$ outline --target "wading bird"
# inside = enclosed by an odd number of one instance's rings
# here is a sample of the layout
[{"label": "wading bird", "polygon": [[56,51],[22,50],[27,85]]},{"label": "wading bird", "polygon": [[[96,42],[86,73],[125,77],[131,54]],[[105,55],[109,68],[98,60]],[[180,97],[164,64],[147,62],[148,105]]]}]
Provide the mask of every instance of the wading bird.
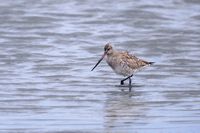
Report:
[{"label": "wading bird", "polygon": [[142,68],[145,68],[143,67],[148,66],[154,63],[155,62],[150,62],[140,59],[133,55],[132,55],[125,51],[125,52],[118,51],[114,49],[113,48],[110,43],[109,43],[105,45],[104,49],[104,53],[100,59],[97,63],[92,69],[91,71],[93,71],[104,58],[105,57],[106,57],[106,61],[109,66],[113,69],[115,73],[121,75],[126,76],[126,78],[122,79],[120,83],[122,85],[123,85],[125,80],[129,79],[129,90],[130,92],[132,87],[131,82],[131,78],[135,72],[136,72]]}]

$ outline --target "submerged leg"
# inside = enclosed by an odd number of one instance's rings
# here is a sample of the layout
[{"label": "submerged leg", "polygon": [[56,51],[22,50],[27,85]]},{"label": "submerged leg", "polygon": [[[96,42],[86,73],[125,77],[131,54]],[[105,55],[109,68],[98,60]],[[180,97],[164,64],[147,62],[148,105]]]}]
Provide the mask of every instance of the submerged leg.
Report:
[{"label": "submerged leg", "polygon": [[132,84],[131,77],[129,77],[129,92],[131,92],[132,85],[130,84]]},{"label": "submerged leg", "polygon": [[132,76],[129,76],[121,80],[120,84],[123,85],[124,85],[124,81],[128,79],[134,75],[130,75]]}]

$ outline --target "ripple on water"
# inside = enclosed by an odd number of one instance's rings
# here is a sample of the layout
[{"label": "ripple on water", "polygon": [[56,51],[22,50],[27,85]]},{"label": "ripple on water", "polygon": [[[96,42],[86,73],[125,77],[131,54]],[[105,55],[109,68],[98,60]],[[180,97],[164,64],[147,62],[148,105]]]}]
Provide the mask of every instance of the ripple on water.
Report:
[{"label": "ripple on water", "polygon": [[[160,1],[145,0],[137,1],[122,0],[120,1],[93,1],[89,0],[79,1],[52,1],[48,0],[42,1],[26,1],[24,0],[16,2],[8,0],[0,4],[0,74],[0,101],[1,105],[0,110],[0,131],[5,132],[102,132],[186,132],[197,132],[199,128],[199,112],[200,108],[199,104],[199,78],[200,74],[199,63],[199,34],[199,12],[200,6],[198,0]],[[103,46],[108,42],[113,43],[115,48],[121,50],[127,50],[131,53],[141,58],[156,62],[152,66],[134,75],[132,92],[129,93],[125,82],[125,87],[119,86],[120,81],[123,77],[115,75],[104,60],[92,73],[91,69],[103,53]]]}]

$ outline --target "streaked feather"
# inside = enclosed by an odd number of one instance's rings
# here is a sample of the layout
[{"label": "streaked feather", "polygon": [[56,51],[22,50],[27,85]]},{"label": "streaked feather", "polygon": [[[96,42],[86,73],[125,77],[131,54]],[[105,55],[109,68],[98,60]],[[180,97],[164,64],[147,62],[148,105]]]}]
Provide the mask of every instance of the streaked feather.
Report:
[{"label": "streaked feather", "polygon": [[150,62],[140,59],[134,55],[130,54],[126,51],[127,52],[121,52],[112,50],[114,51],[112,53],[107,55],[107,59],[106,60],[109,65],[116,73],[122,75],[127,76],[131,75],[135,72],[139,70],[144,67],[149,65],[153,63],[151,62]]}]

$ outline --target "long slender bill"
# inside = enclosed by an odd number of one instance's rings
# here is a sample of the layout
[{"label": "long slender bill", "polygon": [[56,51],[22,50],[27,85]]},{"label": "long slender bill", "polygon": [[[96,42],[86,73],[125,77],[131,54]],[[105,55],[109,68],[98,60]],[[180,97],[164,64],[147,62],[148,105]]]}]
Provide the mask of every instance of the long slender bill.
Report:
[{"label": "long slender bill", "polygon": [[93,67],[91,71],[93,71],[103,59],[105,57],[106,53],[104,53],[95,66]]}]

